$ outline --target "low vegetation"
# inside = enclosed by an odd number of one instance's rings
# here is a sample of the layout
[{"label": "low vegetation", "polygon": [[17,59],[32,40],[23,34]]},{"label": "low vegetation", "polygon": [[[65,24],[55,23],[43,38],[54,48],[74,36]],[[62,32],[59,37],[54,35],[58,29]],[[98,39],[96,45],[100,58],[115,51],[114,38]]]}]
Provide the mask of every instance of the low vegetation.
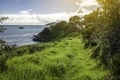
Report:
[{"label": "low vegetation", "polygon": [[[62,39],[45,43],[41,43],[36,45],[30,46],[19,47],[19,51],[25,49],[26,51],[22,55],[16,56],[13,57],[8,59],[6,62],[6,71],[0,73],[0,80],[100,80],[107,79],[107,74],[109,74],[109,71],[105,70],[102,66],[98,66],[99,62],[90,58],[91,53],[92,54],[90,49],[84,49],[84,44],[82,44],[82,41],[79,35],[79,33],[74,33],[70,34]],[[33,51],[31,53],[31,50],[35,50]]]}]

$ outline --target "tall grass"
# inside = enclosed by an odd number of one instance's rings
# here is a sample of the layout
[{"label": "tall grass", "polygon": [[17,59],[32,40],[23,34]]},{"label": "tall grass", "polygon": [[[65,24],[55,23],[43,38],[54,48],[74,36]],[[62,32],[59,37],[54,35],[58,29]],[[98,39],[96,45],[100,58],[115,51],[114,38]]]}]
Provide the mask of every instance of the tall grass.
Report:
[{"label": "tall grass", "polygon": [[[107,75],[109,72],[103,68],[101,67],[103,66],[98,67],[97,65],[99,62],[90,58],[91,53],[92,52],[88,49],[85,50],[81,40],[78,36],[76,37],[72,37],[70,36],[55,42],[43,43],[44,45],[47,44],[53,44],[46,48],[41,51],[37,51],[33,52],[35,54],[29,54],[29,51],[25,52],[28,53],[23,55],[24,56],[16,56],[8,60],[7,61],[6,66],[7,64],[8,68],[6,72],[0,73],[0,80],[106,80]],[[39,44],[39,46],[41,45],[43,44]]]}]

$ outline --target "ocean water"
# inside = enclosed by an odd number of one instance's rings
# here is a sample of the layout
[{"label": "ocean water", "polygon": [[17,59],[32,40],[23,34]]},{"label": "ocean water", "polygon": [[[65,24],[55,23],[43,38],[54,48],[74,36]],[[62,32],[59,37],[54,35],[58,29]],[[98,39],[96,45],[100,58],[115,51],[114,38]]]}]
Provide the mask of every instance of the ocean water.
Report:
[{"label": "ocean water", "polygon": [[36,44],[37,42],[32,41],[33,34],[34,35],[35,35],[42,31],[46,26],[40,25],[25,25],[21,27],[24,27],[24,29],[22,29],[18,28],[22,26],[16,25],[5,25],[4,27],[7,29],[2,33],[0,33],[0,39],[4,40],[9,44],[17,44],[15,45],[20,46],[32,44]]}]

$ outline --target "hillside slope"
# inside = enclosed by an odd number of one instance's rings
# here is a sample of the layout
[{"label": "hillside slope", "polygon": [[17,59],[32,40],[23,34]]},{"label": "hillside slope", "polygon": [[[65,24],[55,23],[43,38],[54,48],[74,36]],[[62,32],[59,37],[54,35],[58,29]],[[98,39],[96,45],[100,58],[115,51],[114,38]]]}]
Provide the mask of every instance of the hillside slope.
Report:
[{"label": "hillside slope", "polygon": [[[6,72],[2,73],[0,73],[0,80],[107,80],[104,78],[106,78],[109,72],[108,71],[103,69],[103,67],[99,67],[97,66],[99,62],[90,58],[91,52],[90,48],[85,50],[83,46],[84,46],[80,37],[81,36],[76,36],[76,33],[74,33],[58,41],[53,41],[46,43],[42,43],[42,44],[43,45],[50,44],[50,46],[46,48],[41,51],[38,51],[34,53],[30,54],[25,54],[22,56],[12,58],[7,61],[7,64],[8,68]],[[42,45],[40,44],[38,44],[38,45]]]}]

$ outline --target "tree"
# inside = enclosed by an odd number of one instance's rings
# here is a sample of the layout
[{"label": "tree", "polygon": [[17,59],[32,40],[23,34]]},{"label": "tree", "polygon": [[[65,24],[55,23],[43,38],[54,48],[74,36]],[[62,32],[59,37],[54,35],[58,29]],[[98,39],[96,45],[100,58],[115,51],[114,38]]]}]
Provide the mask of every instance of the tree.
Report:
[{"label": "tree", "polygon": [[[105,32],[104,37],[107,42],[107,44],[108,48],[106,48],[109,52],[106,53],[107,57],[106,59],[108,59],[107,62],[108,62],[110,67],[112,67],[113,74],[115,74],[115,76],[119,77],[120,71],[120,67],[119,69],[120,65],[119,67],[120,63],[119,65],[120,60],[119,61],[118,57],[120,58],[120,34],[119,36],[120,32],[120,0],[98,0],[98,1],[102,6],[103,11],[104,9],[104,15],[106,23],[105,25],[107,25],[106,30],[106,34]],[[112,61],[111,63],[110,65],[110,61]],[[104,41],[103,43],[105,43]]]},{"label": "tree", "polygon": [[[8,17],[7,17],[0,17],[0,23],[4,23],[2,22],[8,19]],[[0,32],[3,32],[4,30],[4,28],[1,24],[0,26]]]},{"label": "tree", "polygon": [[82,22],[80,16],[76,16],[78,15],[74,16],[69,19],[69,23],[79,28],[79,29],[83,29],[82,24]]},{"label": "tree", "polygon": [[[111,75],[113,75],[114,73],[115,79],[119,79],[120,75],[119,77],[120,71],[120,58],[119,60],[120,56],[120,0],[96,0],[100,3],[101,7],[98,9],[94,11],[88,15],[84,17],[84,24],[85,26],[89,26],[90,27],[85,27],[84,32],[83,34],[82,34],[84,38],[82,38],[90,43],[93,42],[94,41],[97,45],[92,47],[93,51],[93,55],[91,56],[96,57],[100,59],[102,64],[103,64],[111,71]],[[91,34],[87,34],[86,35],[87,31],[87,29],[91,29],[92,30],[88,30],[90,33]],[[87,35],[87,37],[85,36]],[[92,44],[88,44],[90,45]]]},{"label": "tree", "polygon": [[[0,39],[0,72],[4,71],[7,67],[6,65],[7,55],[6,56],[5,51],[7,51],[6,47],[7,48],[11,47],[6,45],[5,46],[5,41],[4,41]],[[0,17],[0,23],[4,23],[2,22],[8,19],[8,17],[7,17]],[[0,32],[3,32],[4,30],[4,28],[1,24],[0,26]]]},{"label": "tree", "polygon": [[[2,22],[8,19],[8,17],[7,17],[0,17],[0,23],[4,23]],[[0,27],[0,32],[3,32],[5,29],[1,24]],[[0,45],[1,47],[1,43],[5,43],[6,42],[0,39]]]}]

